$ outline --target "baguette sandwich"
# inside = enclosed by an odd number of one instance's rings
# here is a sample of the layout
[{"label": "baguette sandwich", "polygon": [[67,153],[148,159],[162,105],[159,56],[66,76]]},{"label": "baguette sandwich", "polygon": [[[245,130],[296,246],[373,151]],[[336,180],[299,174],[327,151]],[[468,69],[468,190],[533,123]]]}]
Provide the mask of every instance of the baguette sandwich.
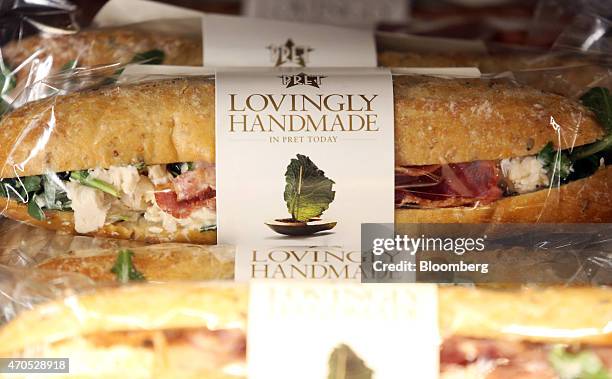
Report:
[{"label": "baguette sandwich", "polygon": [[[201,66],[203,62],[203,50],[202,39],[198,36],[179,34],[171,30],[159,32],[159,27],[152,28],[145,23],[121,27],[90,29],[67,35],[37,35],[10,42],[2,47],[2,55],[9,67],[15,68],[24,63],[29,63],[34,60],[51,64],[53,72],[76,66],[87,67],[110,64],[146,61],[147,55],[142,53],[157,52],[155,62],[168,65]],[[378,65],[384,67],[478,67],[482,72],[493,73],[516,70],[584,65],[586,58],[579,58],[556,55],[545,55],[534,52],[497,52],[493,53],[477,52],[450,52],[404,51],[390,50],[379,47],[378,58]],[[166,20],[162,26],[172,27],[178,20]]]},{"label": "baguette sandwich", "polygon": [[[24,80],[31,71],[36,75],[39,66],[46,71],[46,75],[77,67],[88,67],[112,64],[124,64],[132,62],[192,66],[202,66],[202,46],[200,38],[170,32],[160,31],[155,32],[137,27],[129,28],[109,28],[85,30],[73,34],[63,35],[37,35],[10,42],[1,48],[3,59],[7,65],[13,69],[19,68],[17,77]],[[42,78],[36,76],[35,81]]]},{"label": "baguette sandwich", "polygon": [[[80,92],[27,104],[4,117],[0,123],[0,210],[8,217],[34,225],[64,232],[152,242],[173,241],[211,244],[216,242],[214,82],[209,78],[191,77],[160,80]],[[468,223],[489,222],[608,222],[612,220],[612,205],[609,198],[612,169],[607,166],[610,138],[597,116],[586,107],[569,99],[507,82],[475,80],[453,80],[399,76],[394,77],[396,186],[396,222]]]},{"label": "baguette sandwich", "polygon": [[181,244],[157,244],[129,249],[94,249],[74,251],[50,257],[36,264],[38,269],[66,272],[73,272],[85,275],[97,282],[116,282],[125,283],[131,281],[148,281],[157,282],[179,280],[218,280],[233,279],[234,273],[234,255],[232,249],[221,246],[207,247],[199,245]]},{"label": "baguette sandwich", "polygon": [[[54,377],[85,378],[246,378],[248,291],[246,286],[193,283],[165,283],[110,288],[45,304],[23,313],[0,329],[0,357],[66,357],[70,359],[70,375],[59,375]],[[608,328],[612,317],[612,291],[604,288],[565,288],[527,289],[507,291],[442,286],[439,290],[440,378],[527,379],[608,378],[612,369],[612,334]],[[9,378],[21,378],[16,373]]]}]

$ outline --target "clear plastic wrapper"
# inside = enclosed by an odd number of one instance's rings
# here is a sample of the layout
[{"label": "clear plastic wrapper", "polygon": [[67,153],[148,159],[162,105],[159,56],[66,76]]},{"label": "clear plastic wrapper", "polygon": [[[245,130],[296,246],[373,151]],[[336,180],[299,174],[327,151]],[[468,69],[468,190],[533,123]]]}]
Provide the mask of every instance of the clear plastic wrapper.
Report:
[{"label": "clear plastic wrapper", "polygon": [[[7,46],[13,41],[17,41],[30,35],[39,33],[66,34],[75,33],[79,28],[74,19],[76,7],[68,1],[62,0],[36,1],[18,0],[3,1],[0,5],[0,46]],[[29,83],[45,78],[33,72],[29,76],[29,66],[37,63],[36,52],[30,52],[34,54],[26,59],[16,59],[9,61],[6,56],[4,48],[0,48],[0,115],[9,110],[16,94]]]},{"label": "clear plastic wrapper", "polygon": [[154,282],[181,280],[218,280],[233,279],[234,271],[234,248],[222,245],[208,246],[184,244],[169,244],[145,245],[140,242],[80,236],[61,235],[50,231],[36,228],[2,219],[2,229],[3,235],[0,239],[0,263],[9,267],[34,268],[51,271],[72,272],[84,275],[97,282],[127,282],[131,280],[144,280]]},{"label": "clear plastic wrapper", "polygon": [[16,267],[32,267],[47,259],[63,254],[68,254],[79,251],[94,251],[99,250],[118,251],[122,249],[132,248],[145,245],[141,242],[103,238],[95,238],[84,236],[76,236],[68,234],[60,234],[50,230],[35,227],[3,218],[0,221],[0,264]]},{"label": "clear plastic wrapper", "polygon": [[[100,65],[120,65],[132,62],[138,63],[201,66],[203,61],[203,50],[201,20],[197,18],[183,19],[165,19],[146,21],[141,23],[101,28],[91,28],[78,31],[72,30],[53,33],[49,31],[36,35],[24,36],[4,44],[0,50],[11,79],[4,83],[6,103],[18,108],[26,100],[35,100],[36,98],[20,96],[19,100],[14,100],[24,88],[59,72],[70,74],[82,72]],[[569,58],[550,55],[545,51],[500,51],[496,49],[477,49],[474,41],[456,41],[440,38],[409,36],[394,35],[389,33],[376,34],[378,51],[378,65],[389,67],[458,67],[475,66],[487,73],[497,73],[508,70],[555,67],[574,65],[583,58]],[[389,44],[389,38],[396,41]]]},{"label": "clear plastic wrapper", "polygon": [[4,96],[6,103],[14,107],[20,106],[23,102],[14,100],[23,89],[34,83],[59,73],[74,73],[97,66],[129,63],[183,65],[202,65],[202,57],[200,19],[175,20],[152,21],[116,28],[105,28],[80,30],[41,30],[40,34],[19,36],[3,44],[0,49],[7,79],[4,83]]},{"label": "clear plastic wrapper", "polygon": [[612,30],[612,21],[595,13],[580,13],[563,31],[556,40],[553,46],[553,51],[568,51],[583,54],[593,60],[597,60],[609,66],[612,65],[612,43],[609,38],[610,30]]},{"label": "clear plastic wrapper", "polygon": [[[70,373],[89,378],[109,378],[130,376],[146,378],[204,377],[211,378],[247,377],[247,349],[266,348],[249,339],[250,311],[254,306],[274,308],[273,302],[252,304],[249,287],[227,284],[167,283],[100,288],[94,292],[87,291],[43,304],[19,315],[0,329],[0,355],[7,357],[70,357]],[[440,334],[439,356],[440,378],[472,377],[485,378],[564,378],[608,377],[611,369],[612,341],[608,323],[612,314],[612,292],[607,288],[522,288],[505,290],[459,287],[440,287],[437,295],[438,330],[432,332]],[[335,292],[350,291],[350,285],[332,284],[326,290]],[[287,349],[304,341],[295,340],[286,344]],[[311,357],[303,357],[304,362],[319,363],[310,361]],[[415,357],[407,356],[406,363]]]},{"label": "clear plastic wrapper", "polygon": [[[78,294],[72,294],[40,306],[39,311],[25,312],[2,328],[2,357],[49,357],[59,355],[70,359],[70,373],[65,377],[110,378],[130,376],[141,378],[202,378],[226,378],[245,377],[244,362],[246,351],[246,311],[248,295],[242,287],[235,285],[194,283],[152,284],[117,287],[99,287],[94,291],[84,289]],[[35,280],[20,278],[19,285],[31,284],[30,294],[48,294],[34,286]],[[35,331],[17,319],[37,325]],[[31,331],[25,332],[24,327]]]},{"label": "clear plastic wrapper", "polygon": [[[82,82],[74,76],[61,76],[38,84],[61,94],[25,106],[5,116],[0,125],[2,194],[0,208],[5,216],[37,226],[65,232],[150,242],[169,241],[211,244],[216,240],[214,144],[214,76],[194,76],[175,78],[161,76],[125,77],[121,82],[97,88],[90,83],[102,83],[109,78],[93,71],[80,73],[88,79]],[[454,79],[394,74],[396,161],[396,222],[413,223],[425,222],[462,223],[495,222],[610,222],[612,215],[609,186],[611,173],[609,166],[610,128],[609,90],[602,86],[586,90],[576,99],[545,93],[506,79]],[[85,83],[88,90],[62,95],[61,82]],[[169,135],[179,117],[181,133]],[[187,191],[182,183],[199,183]],[[187,92],[194,102],[181,101]],[[470,145],[463,131],[469,129]],[[156,125],[155,131],[147,129],[151,123]]]},{"label": "clear plastic wrapper", "polygon": [[95,284],[92,280],[85,276],[77,273],[69,273],[50,270],[33,270],[29,268],[0,265],[0,305],[1,309],[0,318],[0,324],[15,317],[18,313],[35,307],[37,304],[46,302],[85,290],[90,290],[94,288]]}]

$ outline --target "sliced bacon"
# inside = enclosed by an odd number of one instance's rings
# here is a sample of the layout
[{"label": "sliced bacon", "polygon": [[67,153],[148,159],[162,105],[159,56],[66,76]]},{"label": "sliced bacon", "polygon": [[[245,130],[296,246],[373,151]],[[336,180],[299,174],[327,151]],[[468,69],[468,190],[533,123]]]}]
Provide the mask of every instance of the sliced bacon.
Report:
[{"label": "sliced bacon", "polygon": [[206,207],[210,209],[215,209],[215,198],[216,194],[214,189],[209,187],[204,191],[197,196],[188,200],[179,201],[176,192],[169,190],[164,190],[155,192],[155,200],[160,209],[176,218],[185,218],[189,217],[191,213],[197,209]]},{"label": "sliced bacon", "polygon": [[203,207],[214,210],[216,206],[215,198],[216,194],[215,185],[215,167],[206,163],[196,162],[194,169],[183,173],[172,180],[172,184],[157,188],[155,195],[157,205],[165,212],[170,214],[176,218],[188,218],[192,212]]},{"label": "sliced bacon", "polygon": [[203,193],[210,189],[214,190],[216,178],[214,166],[197,162],[193,170],[185,172],[172,180],[173,185],[179,201],[190,200],[199,197]]},{"label": "sliced bacon", "polygon": [[501,173],[496,161],[473,161],[475,162],[441,165],[413,166],[403,166],[395,169],[395,201],[397,207],[416,206],[424,208],[435,208],[473,205],[477,203],[486,204],[494,201],[502,197],[503,191],[498,185]]}]

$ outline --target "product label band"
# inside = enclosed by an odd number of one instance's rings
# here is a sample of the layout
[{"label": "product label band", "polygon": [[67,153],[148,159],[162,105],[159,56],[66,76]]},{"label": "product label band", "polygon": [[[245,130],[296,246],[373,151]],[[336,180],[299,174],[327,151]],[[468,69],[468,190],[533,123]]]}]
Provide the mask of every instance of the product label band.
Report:
[{"label": "product label band", "polygon": [[393,220],[394,143],[392,82],[389,71],[378,69],[324,69],[285,69],[252,71],[217,71],[216,98],[216,138],[218,242],[237,246],[236,279],[243,280],[252,278],[360,280],[359,256],[349,253],[359,251],[361,223],[373,220]]},{"label": "product label band", "polygon": [[324,25],[318,25],[231,16],[206,14],[203,18],[202,28],[204,45],[203,52],[203,61],[205,66],[218,67],[377,67],[377,58],[373,32]]},{"label": "product label band", "polygon": [[[419,284],[367,285],[348,283],[305,282],[281,283],[274,281],[255,281],[250,285],[248,370],[250,378],[261,379],[287,378],[287,374],[296,379],[349,378],[395,379],[399,373],[410,373],[410,377],[422,379],[433,379],[438,377],[439,365],[439,344],[437,292],[436,286]],[[341,372],[353,374],[337,376]]]}]

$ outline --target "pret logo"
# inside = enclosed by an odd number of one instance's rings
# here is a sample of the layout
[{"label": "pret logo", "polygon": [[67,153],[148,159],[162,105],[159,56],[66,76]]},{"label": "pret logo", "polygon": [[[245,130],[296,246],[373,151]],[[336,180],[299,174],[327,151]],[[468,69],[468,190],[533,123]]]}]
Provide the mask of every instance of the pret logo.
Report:
[{"label": "pret logo", "polygon": [[314,87],[319,88],[322,83],[322,79],[327,77],[320,75],[308,75],[302,72],[302,73],[291,75],[282,75],[278,77],[282,79],[282,84],[287,88],[300,85],[305,85]]},{"label": "pret logo", "polygon": [[309,62],[309,53],[315,50],[307,45],[296,45],[290,37],[284,44],[276,45],[278,44],[271,44],[267,47],[270,52],[270,61],[277,67],[287,64],[295,64],[301,67],[306,67]]}]

